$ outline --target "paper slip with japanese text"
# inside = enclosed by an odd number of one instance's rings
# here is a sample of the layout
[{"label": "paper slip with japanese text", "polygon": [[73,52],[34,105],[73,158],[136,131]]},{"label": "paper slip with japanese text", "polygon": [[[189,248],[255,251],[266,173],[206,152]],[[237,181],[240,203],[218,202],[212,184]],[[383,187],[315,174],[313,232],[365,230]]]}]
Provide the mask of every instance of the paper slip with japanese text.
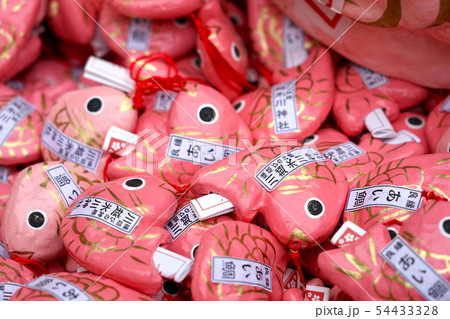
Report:
[{"label": "paper slip with japanese text", "polygon": [[149,50],[152,21],[148,19],[133,18],[129,20],[128,31],[128,35],[126,45],[127,49],[145,52]]},{"label": "paper slip with japanese text", "polygon": [[365,151],[352,142],[346,142],[348,143],[341,144],[330,148],[325,151],[324,155],[331,160],[337,165],[352,159],[360,156],[366,153]]},{"label": "paper slip with japanese text", "polygon": [[286,16],[284,16],[283,25],[283,58],[284,68],[289,69],[297,66],[303,63],[307,59],[309,54],[307,50],[304,45],[305,39],[304,32],[294,23]]},{"label": "paper slip with japanese text", "polygon": [[408,282],[427,300],[432,301],[450,301],[450,285],[448,281],[436,272],[436,271],[430,264],[420,257],[417,253],[401,236],[397,235],[380,252],[380,256],[404,278]]},{"label": "paper slip with japanese text", "polygon": [[60,157],[73,163],[78,164],[90,171],[95,172],[97,168],[103,152],[100,150],[89,146],[67,136],[56,127],[51,122],[47,121],[44,126],[41,138],[43,143],[51,152]]},{"label": "paper slip with japanese text", "polygon": [[47,292],[51,294],[58,299],[62,301],[93,301],[93,299],[82,289],[74,284],[60,278],[52,276],[46,275],[42,275],[42,276],[24,285],[28,288]]},{"label": "paper slip with japanese text", "polygon": [[215,283],[227,283],[248,285],[262,288],[268,291],[272,292],[272,278],[271,267],[262,263],[252,260],[229,257],[225,256],[213,256],[212,265],[212,276],[211,281]]},{"label": "paper slip with japanese text", "polygon": [[170,234],[173,240],[177,239],[182,233],[199,220],[193,210],[191,204],[187,204],[174,214],[164,227]]},{"label": "paper slip with japanese text", "polygon": [[368,89],[372,90],[381,86],[385,85],[389,83],[389,79],[385,76],[358,65],[354,64],[352,64],[353,68],[357,71]]},{"label": "paper slip with japanese text", "polygon": [[65,203],[66,207],[69,207],[72,202],[82,193],[82,191],[72,177],[63,164],[59,164],[59,165],[48,168],[46,171],[51,180],[58,190],[62,197]]},{"label": "paper slip with japanese text", "polygon": [[273,191],[283,180],[296,170],[310,163],[327,161],[328,159],[317,150],[311,147],[303,147],[294,149],[286,153],[281,154],[276,157],[267,164],[255,175],[255,179],[265,188],[269,191]]},{"label": "paper slip with japanese text", "polygon": [[206,166],[221,160],[242,150],[242,149],[221,144],[218,144],[174,134],[170,135],[169,145],[166,152],[166,157],[168,157]]},{"label": "paper slip with japanese text", "polygon": [[272,95],[271,99],[274,124],[275,134],[280,134],[299,130],[299,125],[297,115],[297,109],[295,93],[295,80],[289,81],[272,86]]},{"label": "paper slip with japanese text", "polygon": [[4,283],[0,283],[0,301],[9,301],[9,299],[13,296],[16,291],[22,287],[22,285],[15,283],[10,282],[6,282]]},{"label": "paper slip with japanese text", "polygon": [[26,117],[35,110],[35,107],[27,102],[25,99],[20,96],[17,96],[6,104],[0,111],[0,147],[4,144],[11,134],[17,125]]},{"label": "paper slip with japanese text", "polygon": [[130,210],[116,203],[97,197],[84,197],[77,201],[77,203],[67,217],[70,218],[82,217],[91,218],[100,221],[125,234],[130,234],[139,223],[142,217]]},{"label": "paper slip with japanese text", "polygon": [[361,188],[351,189],[348,196],[345,211],[352,211],[367,207],[378,206],[382,206],[393,207],[413,211],[417,210],[420,206],[422,198],[420,190],[404,187],[392,185],[377,185]]}]

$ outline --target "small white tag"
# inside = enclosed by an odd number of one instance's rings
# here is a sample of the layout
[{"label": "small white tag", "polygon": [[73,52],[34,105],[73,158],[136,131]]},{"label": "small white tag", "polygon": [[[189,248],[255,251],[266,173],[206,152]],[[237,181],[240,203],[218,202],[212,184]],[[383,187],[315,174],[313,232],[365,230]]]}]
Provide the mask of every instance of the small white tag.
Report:
[{"label": "small white tag", "polygon": [[374,138],[382,139],[386,139],[395,137],[396,133],[393,128],[389,120],[382,109],[378,108],[368,114],[364,119],[365,126]]},{"label": "small white tag", "polygon": [[450,152],[450,143],[448,143],[447,148],[447,152]]},{"label": "small white tag", "polygon": [[284,292],[289,289],[294,288],[299,288],[303,287],[300,278],[298,271],[291,268],[287,268],[283,276],[282,287]]},{"label": "small white tag", "polygon": [[360,156],[366,153],[365,151],[352,142],[348,142],[330,148],[325,151],[324,155],[338,165],[339,164]]},{"label": "small white tag", "polygon": [[85,197],[78,200],[77,204],[73,208],[68,217],[69,218],[83,217],[97,220],[125,234],[131,234],[134,229],[139,223],[142,217],[130,210],[116,203],[97,197]]},{"label": "small white tag", "polygon": [[166,112],[170,111],[173,101],[176,98],[177,94],[176,92],[167,91],[165,92],[160,90],[156,92],[156,98],[154,106],[154,110],[157,111],[166,111]]},{"label": "small white tag", "polygon": [[283,180],[296,170],[311,163],[328,161],[328,159],[315,149],[311,147],[303,147],[294,149],[286,153],[281,154],[273,159],[266,165],[255,175],[255,179],[265,188],[270,192],[274,190]]},{"label": "small white tag", "polygon": [[126,46],[127,49],[145,52],[149,50],[150,38],[151,33],[152,21],[147,19],[133,18],[129,20],[128,30],[128,34]]},{"label": "small white tag", "polygon": [[95,55],[98,57],[102,57],[109,53],[110,52],[110,48],[104,39],[101,33],[100,27],[97,24],[95,31],[94,37],[92,39],[90,43]]},{"label": "small white tag", "polygon": [[326,287],[310,285],[306,285],[305,290],[305,301],[329,301],[329,297],[330,289]]},{"label": "small white tag", "polygon": [[309,54],[308,50],[304,46],[304,32],[293,22],[286,16],[284,16],[283,27],[283,56],[284,68],[289,69],[297,66],[303,63],[307,59]]},{"label": "small white tag", "polygon": [[385,76],[358,65],[354,64],[352,64],[353,68],[357,71],[368,89],[372,90],[376,88],[380,87],[389,83],[389,79]]},{"label": "small white tag", "polygon": [[65,203],[66,207],[69,207],[74,200],[82,193],[82,191],[72,177],[63,164],[59,164],[59,165],[49,168],[46,171],[51,180],[54,184],[58,190],[62,197]]},{"label": "small white tag", "polygon": [[411,142],[415,142],[420,143],[421,139],[414,134],[406,130],[402,130],[398,132],[397,132],[395,136],[389,139],[384,140],[383,142],[387,144],[394,145],[402,144],[404,143]]},{"label": "small white tag", "polygon": [[9,259],[10,257],[6,249],[6,248],[2,242],[0,242],[0,255],[1,257]]},{"label": "small white tag", "polygon": [[35,110],[35,107],[27,102],[23,97],[17,96],[6,104],[0,111],[0,147],[4,144],[15,128],[22,120]]},{"label": "small white tag", "polygon": [[193,211],[199,220],[203,220],[229,213],[235,210],[233,204],[229,200],[222,196],[218,194],[213,193],[211,194],[205,195],[196,199],[191,200],[190,202]]},{"label": "small white tag", "polygon": [[7,167],[6,166],[0,165],[0,183],[6,184],[7,182],[8,184],[8,179],[10,171],[11,170]]},{"label": "small white tag", "polygon": [[316,0],[320,3],[331,9],[333,11],[339,14],[342,14],[342,10],[345,3],[345,0]]},{"label": "small white tag", "polygon": [[24,90],[25,87],[22,81],[15,80],[11,80],[4,83],[4,84],[12,89],[17,91],[21,91]]},{"label": "small white tag", "polygon": [[392,267],[408,282],[428,301],[450,301],[450,285],[447,280],[437,273],[433,267],[426,261],[419,256],[416,252],[401,236],[397,235],[379,252],[380,256]]},{"label": "small white tag", "polygon": [[10,282],[5,282],[7,283],[0,283],[0,301],[9,301],[16,291],[22,287],[22,285]]},{"label": "small white tag", "polygon": [[192,204],[188,204],[183,207],[178,211],[174,214],[164,227],[170,234],[173,240],[177,239],[182,233],[199,220],[194,211],[191,205]]},{"label": "small white tag", "polygon": [[166,152],[166,157],[168,157],[185,161],[200,165],[206,166],[221,160],[242,150],[242,149],[195,139],[190,138],[179,135],[171,134],[170,136],[169,145]]},{"label": "small white tag", "polygon": [[299,130],[299,126],[297,114],[297,110],[295,94],[295,80],[291,80],[289,81],[272,86],[272,94],[271,99],[274,122],[275,134],[280,134]]},{"label": "small white tag", "polygon": [[83,76],[88,79],[95,81],[102,84],[128,93],[133,91],[135,88],[135,84],[134,80],[130,77],[130,73],[129,69],[99,58],[91,56],[86,63]]},{"label": "small white tag", "polygon": [[365,230],[350,221],[346,221],[333,236],[330,241],[334,245],[338,247],[342,247],[346,246],[355,241],[359,240],[366,232]]},{"label": "small white tag", "polygon": [[416,211],[420,206],[422,198],[420,190],[404,187],[392,185],[377,185],[361,188],[351,189],[349,193],[345,209],[347,211],[352,211],[367,207],[378,206],[394,207],[411,211]]},{"label": "small white tag", "polygon": [[117,127],[111,126],[107,133],[102,149],[105,151],[121,156],[125,156],[129,154],[135,147],[139,140],[139,136]]},{"label": "small white tag", "polygon": [[260,287],[270,292],[272,291],[272,284],[271,267],[262,263],[253,260],[222,256],[212,256],[212,276],[211,281],[215,283],[219,283],[242,284],[256,287]]},{"label": "small white tag", "polygon": [[72,138],[67,136],[57,128],[51,122],[47,121],[43,129],[41,138],[42,142],[51,152],[60,157],[73,163],[78,164],[90,171],[95,172],[102,156],[102,151],[82,143]]},{"label": "small white tag", "polygon": [[158,247],[153,255],[153,261],[161,276],[165,278],[173,280],[178,283],[182,282],[190,272],[193,266],[194,260],[190,259],[161,247]]},{"label": "small white tag", "polygon": [[445,111],[446,112],[450,112],[450,96],[448,97],[447,97],[445,101],[442,105],[440,109],[441,112]]},{"label": "small white tag", "polygon": [[82,289],[72,283],[57,277],[46,275],[42,275],[42,276],[26,284],[25,287],[36,290],[48,292],[58,299],[62,301],[93,301],[93,299]]}]

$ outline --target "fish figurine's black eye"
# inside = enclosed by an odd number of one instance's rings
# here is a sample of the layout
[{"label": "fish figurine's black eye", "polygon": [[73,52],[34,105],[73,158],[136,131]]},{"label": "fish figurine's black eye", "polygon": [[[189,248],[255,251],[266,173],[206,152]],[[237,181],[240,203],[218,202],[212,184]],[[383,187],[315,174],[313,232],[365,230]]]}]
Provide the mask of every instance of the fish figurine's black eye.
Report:
[{"label": "fish figurine's black eye", "polygon": [[304,144],[310,144],[316,141],[317,141],[318,137],[318,135],[314,134],[312,135],[311,135],[305,138],[302,142]]},{"label": "fish figurine's black eye", "polygon": [[305,204],[305,210],[308,216],[312,218],[317,218],[321,217],[324,213],[325,211],[325,207],[323,203],[317,198],[310,198]]},{"label": "fish figurine's black eye", "polygon": [[196,53],[196,56],[192,58],[192,64],[196,69],[200,70],[202,65],[202,57],[200,52],[198,50]]},{"label": "fish figurine's black eye", "polygon": [[389,227],[387,228],[391,239],[393,239],[398,235],[398,231],[395,228]]},{"label": "fish figurine's black eye", "polygon": [[178,285],[174,282],[169,280],[167,280],[163,282],[163,284],[162,289],[163,293],[170,295],[175,295],[178,293],[179,289]]},{"label": "fish figurine's black eye", "polygon": [[236,14],[232,13],[228,15],[230,16],[229,17],[231,21],[234,24],[232,25],[238,26],[242,25],[242,21]]},{"label": "fish figurine's black eye", "polygon": [[181,28],[183,28],[187,26],[188,24],[188,20],[185,18],[176,18],[178,19],[174,19],[174,21],[175,25]]},{"label": "fish figurine's black eye", "polygon": [[447,237],[450,237],[450,217],[446,217],[442,219],[440,223],[440,230],[443,235]]},{"label": "fish figurine's black eye", "polygon": [[103,102],[100,98],[96,97],[94,97],[89,100],[86,105],[86,108],[89,113],[98,113],[102,110],[103,106]]},{"label": "fish figurine's black eye", "polygon": [[39,229],[43,227],[46,223],[47,218],[44,212],[36,210],[29,213],[27,219],[27,223],[31,228],[35,229]]},{"label": "fish figurine's black eye", "polygon": [[145,180],[141,178],[130,178],[123,182],[122,186],[126,189],[129,190],[137,190],[143,188],[145,185]]},{"label": "fish figurine's black eye", "polygon": [[194,259],[195,259],[196,255],[198,250],[199,244],[195,245],[191,250],[191,258]]},{"label": "fish figurine's black eye", "polygon": [[231,52],[233,59],[237,62],[241,60],[241,54],[240,50],[237,45],[237,44],[233,42],[231,45]]},{"label": "fish figurine's black eye", "polygon": [[417,116],[411,116],[406,119],[406,122],[409,127],[417,129],[423,127],[424,125],[424,120],[421,118]]},{"label": "fish figurine's black eye", "polygon": [[233,108],[237,111],[235,112],[240,112],[243,108],[245,105],[245,101],[243,100],[241,100],[239,101],[233,105]]},{"label": "fish figurine's black eye", "polygon": [[218,118],[218,113],[216,109],[213,105],[207,104],[206,104],[199,107],[198,116],[199,120],[204,123],[207,124],[211,124],[216,122]]}]

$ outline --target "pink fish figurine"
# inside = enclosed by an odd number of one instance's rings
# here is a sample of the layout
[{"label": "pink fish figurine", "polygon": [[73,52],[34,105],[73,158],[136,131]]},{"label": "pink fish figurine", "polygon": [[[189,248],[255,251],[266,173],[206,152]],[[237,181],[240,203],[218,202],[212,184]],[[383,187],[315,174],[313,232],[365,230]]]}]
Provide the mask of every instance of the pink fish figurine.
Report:
[{"label": "pink fish figurine", "polygon": [[235,153],[252,143],[251,134],[247,127],[235,112],[228,100],[216,90],[201,84],[189,83],[176,96],[173,100],[169,111],[158,111],[156,115],[153,110],[148,110],[140,117],[135,133],[142,137],[132,152],[111,162],[108,168],[108,177],[113,179],[136,174],[148,174],[158,176],[165,181],[173,185],[189,184],[194,173],[202,167]]},{"label": "pink fish figurine", "polygon": [[250,301],[263,300],[281,300],[282,296],[281,282],[289,257],[282,244],[269,232],[253,224],[236,221],[227,221],[212,228],[204,234],[197,253],[192,274],[192,292],[193,300],[200,301],[212,300],[216,301],[223,300],[235,301],[242,300]]},{"label": "pink fish figurine", "polygon": [[281,83],[292,79],[296,79],[311,71],[329,79],[334,78],[334,68],[331,53],[316,40],[305,33],[281,11],[279,7],[269,0],[247,0],[248,8],[250,34],[254,51],[259,59],[266,68],[272,72],[272,79],[273,83]]},{"label": "pink fish figurine", "polygon": [[151,301],[154,300],[146,295],[122,285],[110,279],[89,273],[85,272],[81,273],[55,272],[40,277],[28,283],[16,291],[10,301],[104,301]]},{"label": "pink fish figurine", "polygon": [[94,36],[99,11],[103,0],[89,0],[73,1],[51,0],[47,12],[47,23],[54,34],[63,41],[80,45],[89,44]]},{"label": "pink fish figurine", "polygon": [[[348,294],[355,301],[367,300],[386,301],[418,301],[426,299],[431,300],[450,300],[447,287],[450,276],[448,268],[448,262],[450,253],[447,245],[442,245],[450,236],[450,220],[448,214],[450,206],[448,201],[427,200],[424,204],[404,222],[400,229],[399,235],[392,238],[386,227],[380,223],[370,227],[365,235],[357,241],[345,247],[327,251],[319,256],[319,265],[322,270],[321,275]],[[383,257],[379,254],[384,250]]]},{"label": "pink fish figurine", "polygon": [[0,35],[0,45],[2,49],[0,56],[0,80],[2,83],[8,80],[31,64],[39,56],[41,47],[41,41],[39,36],[32,36],[33,28],[40,23],[40,15],[41,1],[37,0],[33,0],[25,2],[17,0],[3,2],[0,17],[2,32]]},{"label": "pink fish figurine", "polygon": [[112,126],[128,131],[133,131],[137,121],[137,111],[133,108],[130,98],[122,92],[112,88],[101,86],[97,86],[68,92],[59,97],[47,115],[45,124],[42,134],[42,154],[45,161],[65,159],[81,165],[91,171],[99,173],[101,177],[108,154],[101,151],[108,133]]},{"label": "pink fish figurine", "polygon": [[79,165],[68,162],[64,163],[56,162],[45,162],[32,165],[22,170],[14,181],[4,213],[2,227],[3,241],[9,253],[39,262],[49,262],[66,254],[61,237],[61,224],[69,204],[79,196],[81,192],[90,186],[101,182],[96,175],[88,171]]},{"label": "pink fish figurine", "polygon": [[383,109],[386,115],[391,121],[396,119],[400,110],[409,108],[423,101],[427,96],[427,90],[420,86],[395,78],[382,75],[354,64],[347,64],[339,67],[336,78],[336,93],[334,98],[333,111],[333,115],[338,125],[347,136],[353,137],[365,131],[364,122],[365,117],[374,110],[378,108]]},{"label": "pink fish figurine", "polygon": [[431,192],[447,200],[450,196],[450,189],[448,181],[450,162],[448,153],[435,153],[431,154],[412,156],[395,160],[382,165],[354,183],[351,187],[344,214],[344,221],[348,220],[366,230],[377,224],[395,221],[403,222],[418,210],[423,200],[423,193]]},{"label": "pink fish figurine", "polygon": [[122,15],[106,3],[100,13],[99,22],[102,26],[102,36],[112,51],[122,57],[125,65],[129,65],[133,59],[153,52],[164,52],[175,59],[180,58],[191,52],[195,46],[195,27],[188,17],[180,17],[176,19],[166,20],[152,20],[144,18],[129,17]]},{"label": "pink fish figurine", "polygon": [[0,165],[11,165],[31,163],[38,160],[42,157],[40,145],[40,135],[42,131],[43,123],[43,117],[36,106],[33,105],[23,97],[18,94],[18,92],[4,85],[0,85],[0,111],[1,115],[0,144]]},{"label": "pink fish figurine", "polygon": [[260,88],[254,91],[241,96],[234,100],[233,105],[241,117],[251,130],[255,140],[264,139],[282,140],[283,139],[295,139],[302,140],[309,136],[318,130],[329,114],[332,107],[334,91],[334,81],[332,72],[326,72],[320,73],[318,69],[313,69],[301,77],[266,88]]},{"label": "pink fish figurine", "polygon": [[18,290],[25,284],[35,279],[37,276],[31,271],[24,266],[10,259],[0,256],[0,301],[6,301],[10,300],[14,293]]},{"label": "pink fish figurine", "polygon": [[203,73],[210,83],[230,100],[234,99],[243,93],[244,89],[255,89],[253,85],[249,84],[247,80],[248,58],[244,44],[234,28],[233,24],[225,12],[219,0],[213,0],[204,3],[197,16],[194,16],[194,20],[197,30],[197,51],[200,57],[200,65]]},{"label": "pink fish figurine", "polygon": [[[200,170],[193,176],[192,191],[197,197],[211,193],[222,195],[234,208],[233,217],[244,222],[251,222],[259,212],[263,215],[268,226],[276,238],[285,245],[295,245],[302,249],[316,246],[326,240],[332,233],[339,220],[347,195],[348,185],[341,170],[334,168],[334,164],[313,147],[301,147],[295,145],[272,146],[268,143],[249,148],[236,154],[231,161],[227,159],[222,160]],[[199,213],[205,218],[215,211],[207,210]]]},{"label": "pink fish figurine", "polygon": [[191,260],[160,247],[168,244],[171,240],[169,232],[163,227],[174,213],[177,206],[177,196],[174,189],[162,181],[152,176],[132,176],[118,179],[89,188],[70,206],[61,226],[61,234],[66,249],[74,260],[81,266],[93,273],[107,277],[146,294],[153,294],[159,292],[163,283],[163,277],[180,282],[186,277],[192,266]]}]

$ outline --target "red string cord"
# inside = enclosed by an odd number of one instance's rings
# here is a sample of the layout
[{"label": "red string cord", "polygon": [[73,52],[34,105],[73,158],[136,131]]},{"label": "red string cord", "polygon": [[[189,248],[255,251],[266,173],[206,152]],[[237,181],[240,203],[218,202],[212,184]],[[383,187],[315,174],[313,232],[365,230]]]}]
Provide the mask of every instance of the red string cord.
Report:
[{"label": "red string cord", "polygon": [[48,272],[46,268],[41,264],[40,263],[30,259],[25,258],[12,254],[11,253],[10,258],[10,259],[26,267],[38,277],[44,274],[48,274]]},{"label": "red string cord", "polygon": [[289,249],[289,254],[295,265],[298,271],[300,276],[300,280],[304,288],[306,287],[306,281],[303,273],[301,265],[303,262],[301,258],[301,256],[299,252],[299,244],[295,242],[288,245]]},{"label": "red string cord", "polygon": [[108,168],[111,163],[115,158],[116,156],[112,153],[110,153],[105,163],[105,166],[103,172],[103,178],[104,182],[108,182],[107,172]]},{"label": "red string cord", "polygon": [[212,60],[214,69],[223,82],[231,89],[239,94],[241,93],[242,88],[249,90],[255,90],[257,87],[249,83],[245,77],[241,74],[232,68],[232,67],[212,42],[209,38],[210,33],[211,35],[211,30],[203,26],[201,21],[199,17],[195,14],[191,14],[191,17],[193,20],[199,37],[202,42],[209,57]]},{"label": "red string cord", "polygon": [[[204,80],[193,77],[187,77],[185,78],[181,76],[174,60],[164,52],[152,52],[151,54],[139,57],[130,64],[130,76],[136,82],[136,87],[133,99],[133,104],[136,109],[142,109],[143,95],[149,95],[161,90],[177,92],[184,88],[188,81],[195,81],[203,84],[208,85]],[[149,76],[148,72],[145,68],[146,65],[158,60],[161,60],[166,63],[168,67],[167,74],[165,77],[159,76]]]},{"label": "red string cord", "polygon": [[[136,85],[135,93],[133,99],[133,104],[136,109],[142,109],[143,95],[149,95],[161,90],[179,92],[186,84],[188,80],[179,75],[176,65],[172,58],[162,52],[154,52],[149,55],[138,57],[130,66],[130,76],[135,81]],[[157,60],[162,60],[167,64],[168,68],[166,77],[156,76],[148,76],[147,71],[145,68],[146,65]],[[141,61],[143,65],[139,65]]]},{"label": "red string cord", "polygon": [[433,192],[431,191],[427,191],[423,190],[421,193],[422,197],[423,197],[428,200],[433,199],[433,200],[442,201],[448,201],[448,199],[437,195]]}]

